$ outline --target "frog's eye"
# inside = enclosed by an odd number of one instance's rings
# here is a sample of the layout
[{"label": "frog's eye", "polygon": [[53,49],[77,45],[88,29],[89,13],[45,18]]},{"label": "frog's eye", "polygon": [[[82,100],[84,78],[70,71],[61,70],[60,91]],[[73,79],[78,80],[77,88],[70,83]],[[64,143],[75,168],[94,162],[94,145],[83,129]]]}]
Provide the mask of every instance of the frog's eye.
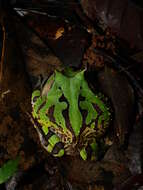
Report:
[{"label": "frog's eye", "polygon": [[40,91],[39,90],[35,90],[32,94],[32,104],[34,104],[40,96]]}]

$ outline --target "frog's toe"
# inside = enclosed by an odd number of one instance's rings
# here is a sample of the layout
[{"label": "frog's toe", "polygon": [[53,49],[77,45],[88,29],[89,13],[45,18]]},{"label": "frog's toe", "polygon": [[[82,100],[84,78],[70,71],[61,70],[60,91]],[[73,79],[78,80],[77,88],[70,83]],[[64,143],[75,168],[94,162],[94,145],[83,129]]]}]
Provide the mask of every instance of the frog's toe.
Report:
[{"label": "frog's toe", "polygon": [[53,146],[49,143],[46,147],[44,144],[44,148],[47,149],[45,150],[54,156],[55,157],[62,157],[64,154],[64,150],[63,143],[59,142],[59,143],[55,145],[57,146]]},{"label": "frog's toe", "polygon": [[80,155],[83,160],[87,160],[87,152],[85,148],[82,148],[80,151]]},{"label": "frog's toe", "polygon": [[47,148],[46,148],[48,152],[54,156],[55,157],[62,157],[64,154],[64,146],[62,142],[59,142],[54,145],[54,146],[50,144],[48,144]]},{"label": "frog's toe", "polygon": [[58,152],[53,154],[53,156],[58,157],[62,157],[64,154],[64,149],[60,149]]}]

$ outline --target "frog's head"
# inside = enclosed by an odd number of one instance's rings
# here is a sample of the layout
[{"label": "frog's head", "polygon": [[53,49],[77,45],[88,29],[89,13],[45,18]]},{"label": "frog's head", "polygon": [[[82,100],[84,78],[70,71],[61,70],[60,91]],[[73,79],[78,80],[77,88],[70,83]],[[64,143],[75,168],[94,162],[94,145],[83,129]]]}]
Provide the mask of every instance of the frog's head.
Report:
[{"label": "frog's head", "polygon": [[69,154],[73,156],[78,152],[85,161],[87,157],[86,148],[87,146],[91,145],[95,142],[96,138],[100,138],[104,133],[109,124],[110,117],[110,113],[108,108],[102,99],[103,96],[93,93],[84,77],[85,70],[80,71],[76,72],[71,72],[69,69],[67,73],[62,73],[57,71],[50,77],[41,91],[37,90],[33,92],[32,97],[32,104],[33,110],[32,115],[37,120],[40,125],[45,136],[49,136],[49,130],[52,134],[57,135],[56,142],[50,142],[54,146],[60,142],[62,143],[66,154]]}]

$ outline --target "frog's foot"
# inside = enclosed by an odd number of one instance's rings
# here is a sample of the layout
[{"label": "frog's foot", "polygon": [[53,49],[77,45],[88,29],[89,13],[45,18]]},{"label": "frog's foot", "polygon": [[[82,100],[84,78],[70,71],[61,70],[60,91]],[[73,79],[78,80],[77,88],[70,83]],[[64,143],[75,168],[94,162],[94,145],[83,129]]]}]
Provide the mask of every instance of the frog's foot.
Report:
[{"label": "frog's foot", "polygon": [[55,133],[50,130],[47,131],[47,134],[44,134],[43,130],[41,129],[39,125],[35,125],[35,127],[39,136],[40,141],[42,146],[43,146],[45,150],[51,154],[56,157],[62,157],[64,154],[64,145],[60,140],[60,139]]},{"label": "frog's foot", "polygon": [[41,143],[46,150],[48,152],[54,156],[55,157],[62,157],[64,154],[64,146],[62,142],[60,142],[60,140],[58,136],[54,134],[53,133],[50,137],[50,134],[46,134],[48,135],[44,136],[44,139],[40,140],[41,142]]},{"label": "frog's foot", "polygon": [[55,157],[62,157],[64,154],[64,147],[63,143],[62,143],[57,135],[53,133],[49,138],[48,140],[49,144],[47,148],[47,151],[53,155]]},{"label": "frog's foot", "polygon": [[[80,155],[83,160],[85,160],[89,159],[93,161],[94,160],[96,160],[98,152],[98,146],[95,140],[93,142],[88,145],[88,149],[87,147],[83,147],[80,151]],[[90,149],[91,153],[90,155],[88,151],[86,150]]]}]

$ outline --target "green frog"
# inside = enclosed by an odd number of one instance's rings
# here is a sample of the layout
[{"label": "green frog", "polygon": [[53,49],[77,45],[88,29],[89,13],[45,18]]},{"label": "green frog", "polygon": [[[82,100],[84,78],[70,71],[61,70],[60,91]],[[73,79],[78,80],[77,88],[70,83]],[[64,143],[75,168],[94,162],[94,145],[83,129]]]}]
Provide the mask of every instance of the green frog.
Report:
[{"label": "green frog", "polygon": [[42,89],[43,90],[35,90],[32,94],[32,115],[34,126],[38,133],[42,146],[51,154],[56,157],[62,157],[64,154],[73,156],[80,155],[83,160],[87,160],[89,147],[94,156],[97,150],[97,142],[105,133],[109,125],[111,115],[110,110],[104,100],[104,95],[100,93],[94,93],[89,86],[85,78],[85,70],[81,70],[74,72],[63,72],[55,71],[49,78]]}]

